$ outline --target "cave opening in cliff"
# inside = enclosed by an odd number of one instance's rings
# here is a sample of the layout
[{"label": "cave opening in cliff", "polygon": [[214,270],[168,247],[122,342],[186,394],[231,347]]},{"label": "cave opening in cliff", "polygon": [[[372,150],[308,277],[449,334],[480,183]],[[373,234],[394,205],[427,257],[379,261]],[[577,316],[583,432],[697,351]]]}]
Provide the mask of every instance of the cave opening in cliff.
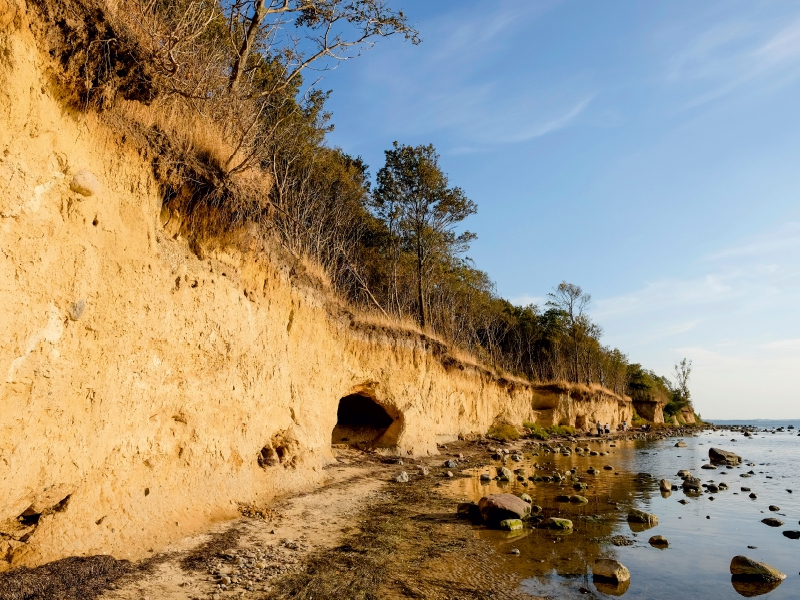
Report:
[{"label": "cave opening in cliff", "polygon": [[340,399],[337,414],[337,422],[332,434],[332,444],[338,444],[359,445],[368,446],[379,439],[393,423],[394,419],[373,399],[365,395],[356,393],[348,395]]}]

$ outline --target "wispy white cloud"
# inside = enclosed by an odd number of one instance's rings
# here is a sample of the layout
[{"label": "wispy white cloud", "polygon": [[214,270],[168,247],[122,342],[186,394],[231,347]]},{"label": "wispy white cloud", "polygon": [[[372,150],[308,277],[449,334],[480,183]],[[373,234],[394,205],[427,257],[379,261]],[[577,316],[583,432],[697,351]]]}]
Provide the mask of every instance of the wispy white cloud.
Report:
[{"label": "wispy white cloud", "polygon": [[751,257],[795,249],[800,249],[800,222],[788,222],[777,230],[744,242],[738,245],[730,247],[709,255],[707,259],[713,261],[717,261],[725,259]]},{"label": "wispy white cloud", "polygon": [[683,49],[669,57],[665,64],[665,82],[674,85],[688,85],[693,95],[683,108],[694,108],[725,96],[744,86],[758,81],[762,90],[765,85],[779,86],[784,85],[800,77],[800,19],[796,19],[788,24],[777,25],[773,19],[762,21],[747,21],[735,20],[724,23],[717,23],[688,41]]},{"label": "wispy white cloud", "polygon": [[[558,131],[575,124],[591,104],[596,91],[590,82],[572,73],[548,82],[530,79],[523,68],[513,68],[525,59],[519,49],[531,46],[526,40],[537,21],[561,1],[530,2],[517,0],[502,3],[487,16],[483,11],[467,11],[456,8],[418,25],[424,37],[424,52],[386,50],[379,60],[374,60],[368,74],[369,86],[388,91],[383,108],[390,123],[398,123],[397,136],[441,134],[450,140],[450,148],[442,147],[444,153],[463,154],[488,151],[503,145],[523,143]],[[398,78],[396,73],[413,73],[414,77]]]},{"label": "wispy white cloud", "polygon": [[760,345],[759,348],[767,350],[785,350],[789,349],[794,350],[800,350],[800,338],[795,338],[793,339],[788,339],[776,340]]}]

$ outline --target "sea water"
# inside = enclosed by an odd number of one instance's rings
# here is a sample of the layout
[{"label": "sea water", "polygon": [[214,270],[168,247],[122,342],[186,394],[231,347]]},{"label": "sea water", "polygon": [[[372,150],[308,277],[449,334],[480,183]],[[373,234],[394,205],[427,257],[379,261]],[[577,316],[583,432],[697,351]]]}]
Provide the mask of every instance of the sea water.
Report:
[{"label": "sea water", "polygon": [[[683,598],[727,599],[766,594],[772,599],[800,599],[800,542],[781,535],[783,530],[800,530],[800,438],[797,431],[755,433],[749,438],[736,431],[707,431],[684,438],[687,447],[675,447],[678,437],[655,441],[611,440],[563,444],[611,452],[606,456],[564,456],[552,453],[533,456],[526,450],[523,463],[509,460],[504,465],[511,469],[525,468],[526,482],[480,482],[480,473],[494,475],[501,462],[487,458],[486,465],[463,472],[469,476],[453,480],[447,492],[456,500],[477,500],[491,493],[528,493],[543,508],[542,515],[570,518],[575,526],[571,535],[536,528],[507,534],[476,525],[474,533],[492,543],[504,555],[517,548],[521,553],[505,563],[522,580],[521,589],[531,595],[555,598],[585,598],[588,591],[598,597],[620,596],[645,600]],[[766,563],[788,575],[778,587],[734,585],[729,570],[731,559],[740,554]],[[662,495],[658,483],[663,477],[680,486],[677,471],[686,468],[705,483],[727,482],[729,490],[692,496],[680,490]],[[628,586],[594,585],[590,567],[599,556],[617,559],[632,572]],[[573,482],[551,483],[526,481],[528,476],[572,469],[591,487],[583,492],[573,490]],[[744,464],[733,468],[701,469],[712,446],[742,455]],[[627,522],[628,508],[636,508],[658,515],[658,526],[648,529]],[[589,504],[556,503],[555,496],[578,493],[588,498]],[[647,539],[660,534],[670,541],[667,549],[651,548]],[[760,521],[773,516],[785,522],[782,527],[770,527]],[[741,487],[749,487],[758,497],[752,500]],[[586,474],[591,465],[600,471],[597,475]],[[779,506],[779,512],[769,511],[769,505]]]}]

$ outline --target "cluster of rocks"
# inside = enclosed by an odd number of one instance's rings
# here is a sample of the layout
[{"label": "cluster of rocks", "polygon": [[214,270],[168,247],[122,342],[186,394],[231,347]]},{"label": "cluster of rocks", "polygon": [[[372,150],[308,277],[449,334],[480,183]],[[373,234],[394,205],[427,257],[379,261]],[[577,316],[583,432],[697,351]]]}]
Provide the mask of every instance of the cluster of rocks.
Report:
[{"label": "cluster of rocks", "polygon": [[217,555],[209,562],[207,569],[208,574],[212,577],[218,591],[223,592],[237,589],[241,590],[252,591],[263,588],[266,583],[275,578],[293,571],[299,563],[299,559],[295,556],[296,552],[307,550],[306,546],[301,542],[285,539],[281,539],[276,545],[266,545],[259,548],[239,551],[230,549]]},{"label": "cluster of rocks", "polygon": [[482,523],[489,527],[510,531],[520,530],[526,527],[537,527],[546,529],[565,530],[573,530],[572,520],[553,517],[544,519],[539,514],[542,510],[541,506],[533,505],[530,495],[524,494],[517,496],[513,494],[504,493],[485,496],[477,503],[471,502],[463,502],[458,505],[457,512],[459,517],[468,519],[476,523]]}]

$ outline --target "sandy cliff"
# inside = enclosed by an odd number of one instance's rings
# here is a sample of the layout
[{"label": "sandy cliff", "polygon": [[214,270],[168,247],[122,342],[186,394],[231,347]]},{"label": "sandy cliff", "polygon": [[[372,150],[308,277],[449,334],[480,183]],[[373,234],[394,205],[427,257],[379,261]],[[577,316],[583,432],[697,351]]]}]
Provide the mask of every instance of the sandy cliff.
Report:
[{"label": "sandy cliff", "polygon": [[257,502],[319,482],[328,460],[340,399],[354,393],[381,406],[391,421],[377,444],[392,453],[435,454],[438,442],[466,434],[484,433],[497,418],[585,426],[597,420],[615,425],[632,417],[630,402],[599,391],[572,394],[570,390],[499,379],[488,370],[455,360],[441,344],[411,331],[397,331],[352,317],[322,290],[298,282],[297,267],[260,257],[213,253],[201,259],[191,252],[168,215],[162,215],[159,189],[138,151],[91,115],[65,110],[51,90],[42,60],[16,3],[0,0],[0,245],[0,567],[37,564],[68,555],[106,553],[135,559],[215,520],[235,516],[238,502]]}]

